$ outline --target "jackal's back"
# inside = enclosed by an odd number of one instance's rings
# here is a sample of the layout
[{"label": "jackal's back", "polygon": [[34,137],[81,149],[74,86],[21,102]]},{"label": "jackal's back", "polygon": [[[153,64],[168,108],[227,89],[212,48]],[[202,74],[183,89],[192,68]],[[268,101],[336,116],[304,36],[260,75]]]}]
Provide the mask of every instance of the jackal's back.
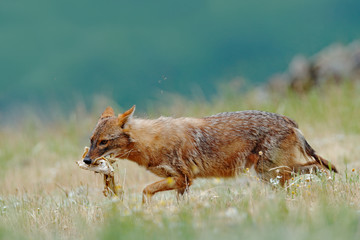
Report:
[{"label": "jackal's back", "polygon": [[283,129],[291,127],[298,127],[297,123],[291,119],[285,116],[279,114],[261,111],[253,110],[246,110],[248,111],[225,112],[203,118],[211,124],[217,125],[218,124],[224,123],[228,124],[232,127],[239,128],[245,128],[260,127],[261,129],[266,131],[270,129],[270,128]]},{"label": "jackal's back", "polygon": [[226,112],[207,117],[204,118],[205,124],[204,123],[205,128],[201,130],[208,136],[209,140],[212,139],[218,140],[220,145],[224,144],[228,144],[235,141],[236,142],[244,143],[249,146],[264,145],[268,144],[274,147],[276,141],[282,139],[286,136],[293,133],[294,129],[298,127],[294,121],[284,116],[278,114],[260,111],[250,110],[248,111],[230,112]]},{"label": "jackal's back", "polygon": [[200,177],[230,177],[235,175],[237,171],[241,171],[249,162],[251,155],[261,151],[265,157],[271,158],[274,150],[277,150],[279,144],[290,135],[294,134],[294,128],[297,128],[297,124],[292,120],[284,116],[277,114],[259,111],[242,111],[238,112],[226,112],[203,118],[202,124],[197,126],[189,127],[188,131],[192,140],[191,146],[186,149],[183,149],[182,154],[185,165],[190,169],[197,168],[194,175]]}]

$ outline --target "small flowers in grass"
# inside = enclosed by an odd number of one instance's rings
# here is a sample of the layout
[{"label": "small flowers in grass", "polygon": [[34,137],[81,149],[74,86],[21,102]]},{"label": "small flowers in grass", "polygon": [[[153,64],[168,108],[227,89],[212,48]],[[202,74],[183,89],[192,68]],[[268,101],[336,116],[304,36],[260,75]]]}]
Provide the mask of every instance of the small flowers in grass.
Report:
[{"label": "small flowers in grass", "polygon": [[275,186],[279,184],[280,180],[279,182],[279,179],[275,178],[271,178],[270,181],[271,184]]},{"label": "small flowers in grass", "polygon": [[270,183],[275,186],[278,185],[279,185],[280,181],[280,178],[281,180],[282,176],[276,176],[276,178],[272,178],[270,179]]},{"label": "small flowers in grass", "polygon": [[360,181],[360,176],[358,171],[354,168],[352,168],[351,173],[348,175],[346,171],[346,177],[347,181],[349,181],[351,183],[356,183]]},{"label": "small flowers in grass", "polygon": [[287,186],[289,195],[291,192],[291,198],[293,198],[296,196],[305,196],[305,195],[309,196],[311,195],[309,191],[310,190],[312,185],[317,182],[320,182],[321,180],[317,175],[311,174],[304,174],[304,175],[292,177],[290,182],[288,186]]}]

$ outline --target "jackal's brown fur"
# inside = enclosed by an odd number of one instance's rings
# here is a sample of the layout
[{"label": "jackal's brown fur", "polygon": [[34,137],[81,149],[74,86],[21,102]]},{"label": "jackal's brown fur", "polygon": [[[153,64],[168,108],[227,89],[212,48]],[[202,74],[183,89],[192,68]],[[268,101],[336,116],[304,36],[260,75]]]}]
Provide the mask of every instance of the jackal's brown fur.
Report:
[{"label": "jackal's brown fur", "polygon": [[[145,197],[150,196],[160,191],[175,190],[182,194],[192,183],[193,179],[200,177],[233,177],[247,168],[253,168],[260,179],[267,181],[273,178],[279,178],[282,185],[290,178],[292,173],[307,173],[318,168],[326,168],[337,172],[336,168],[323,158],[317,155],[307,142],[294,121],[284,116],[278,114],[259,111],[226,112],[203,118],[180,118],[162,117],[153,120],[133,118],[135,106],[124,113],[115,116],[112,108],[108,107],[104,112],[99,120],[91,138],[91,147],[83,162],[89,164],[98,157],[114,154],[119,158],[127,159],[137,163],[153,173],[165,179],[152,184],[146,187],[143,192]],[[301,158],[307,159],[305,163],[299,162]]]}]

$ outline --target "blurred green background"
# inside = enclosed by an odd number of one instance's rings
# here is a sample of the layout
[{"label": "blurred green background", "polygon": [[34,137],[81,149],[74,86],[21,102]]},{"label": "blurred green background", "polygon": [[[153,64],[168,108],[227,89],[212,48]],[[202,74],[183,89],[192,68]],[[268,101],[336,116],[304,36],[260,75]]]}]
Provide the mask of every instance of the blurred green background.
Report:
[{"label": "blurred green background", "polygon": [[267,80],[273,73],[285,70],[293,55],[300,53],[311,56],[329,44],[336,42],[347,43],[360,37],[360,1],[356,0],[266,0],[220,1],[216,0],[178,1],[165,0],[155,1],[118,1],[64,0],[60,1],[46,0],[13,0],[0,2],[0,112],[17,104],[33,104],[43,107],[55,103],[68,109],[72,107],[74,102],[82,101],[88,106],[92,104],[95,95],[105,95],[126,108],[135,103],[140,109],[147,107],[150,102],[158,100],[163,93],[170,92],[192,97],[200,92],[206,98],[214,93],[219,84],[240,76],[245,78],[250,85],[258,85]]}]

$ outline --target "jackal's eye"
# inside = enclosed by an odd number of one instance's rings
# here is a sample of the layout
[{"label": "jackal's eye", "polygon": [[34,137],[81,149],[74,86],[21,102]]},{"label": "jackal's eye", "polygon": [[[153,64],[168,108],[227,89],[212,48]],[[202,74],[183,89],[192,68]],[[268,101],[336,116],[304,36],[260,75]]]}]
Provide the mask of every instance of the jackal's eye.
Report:
[{"label": "jackal's eye", "polygon": [[108,142],[108,140],[101,140],[99,144],[100,145],[106,145]]}]

